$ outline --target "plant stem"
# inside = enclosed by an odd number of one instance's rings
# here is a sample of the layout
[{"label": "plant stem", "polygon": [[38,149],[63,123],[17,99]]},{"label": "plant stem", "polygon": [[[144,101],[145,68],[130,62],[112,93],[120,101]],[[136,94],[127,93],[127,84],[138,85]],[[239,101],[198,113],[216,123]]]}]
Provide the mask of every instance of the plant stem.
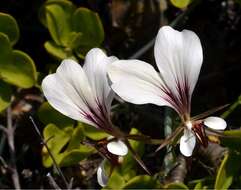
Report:
[{"label": "plant stem", "polygon": [[240,99],[241,101],[241,95],[240,95],[237,100],[238,101],[236,101],[231,105],[229,109],[222,114],[221,117],[225,119],[241,104],[240,101],[241,103]]},{"label": "plant stem", "polygon": [[14,141],[14,137],[15,129],[12,124],[12,120],[11,107],[8,107],[7,112],[7,137],[9,148],[10,153],[10,157],[12,172],[12,178],[15,189],[19,189],[21,188],[19,179],[19,175],[17,170],[16,161],[15,148]]},{"label": "plant stem", "polygon": [[[172,122],[172,114],[171,109],[167,108],[165,108],[165,112],[164,127],[164,132],[165,138],[168,138],[172,133],[173,132],[172,127],[173,123]],[[166,174],[169,173],[169,172],[173,166],[175,160],[175,156],[173,155],[172,148],[171,146],[167,145],[167,152],[164,158],[164,169]]]},{"label": "plant stem", "polygon": [[43,144],[46,148],[48,152],[48,153],[51,158],[53,162],[53,164],[55,167],[58,173],[61,177],[62,178],[64,183],[67,189],[69,186],[69,185],[65,177],[57,163],[47,144],[40,132],[32,117],[31,116],[29,117],[36,131],[41,139],[41,140]]}]

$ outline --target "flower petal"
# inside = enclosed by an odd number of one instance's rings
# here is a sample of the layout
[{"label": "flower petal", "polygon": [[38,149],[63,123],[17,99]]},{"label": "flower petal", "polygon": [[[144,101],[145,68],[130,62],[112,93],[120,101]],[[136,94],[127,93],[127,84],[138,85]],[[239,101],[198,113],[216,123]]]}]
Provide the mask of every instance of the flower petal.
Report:
[{"label": "flower petal", "polygon": [[187,157],[191,156],[193,152],[196,142],[196,139],[195,134],[193,134],[190,130],[186,129],[184,130],[184,134],[180,139],[180,150],[183,155]]},{"label": "flower petal", "polygon": [[120,97],[126,101],[136,104],[143,104],[150,103],[162,106],[162,105],[166,105],[170,106],[170,104],[164,99],[166,96],[162,89],[164,85],[158,73],[154,69],[151,65],[139,60],[119,60],[111,64],[108,69],[108,75],[113,83],[111,87]]},{"label": "flower petal", "polygon": [[107,73],[107,66],[111,63],[119,59],[113,56],[109,57],[107,57],[103,51],[101,49],[97,48],[92,48],[87,54],[85,58],[85,63],[83,67],[83,69],[85,72],[87,76],[96,98],[100,103],[101,105],[105,105],[109,112],[112,101],[114,97],[114,93],[110,87],[108,82]]},{"label": "flower petal", "polygon": [[97,170],[97,180],[100,186],[105,187],[107,185],[108,181],[108,176],[106,174],[104,167],[105,160],[103,160]]},{"label": "flower petal", "polygon": [[163,26],[159,31],[156,40],[154,50],[156,62],[164,81],[172,93],[183,103],[186,101],[185,106],[189,106],[190,104],[192,93],[197,82],[203,58],[202,49],[200,41],[197,35],[193,32],[188,30],[184,30],[180,32],[168,26]]},{"label": "flower petal", "polygon": [[219,117],[216,117],[212,116],[210,117],[209,117],[205,119],[204,120],[204,125],[210,128],[217,130],[224,130],[227,126],[227,124],[225,120]]},{"label": "flower petal", "polygon": [[42,86],[43,92],[49,103],[57,110],[63,114],[73,119],[81,121],[94,126],[96,125],[94,123],[86,119],[86,113],[90,113],[89,106],[93,108],[96,107],[89,83],[80,65],[74,61],[69,59],[65,59],[58,68],[55,74],[48,75],[42,82]]},{"label": "flower petal", "polygon": [[116,140],[118,141],[112,141],[107,144],[107,148],[110,153],[120,156],[124,156],[128,153],[128,149],[126,145],[120,140]]}]

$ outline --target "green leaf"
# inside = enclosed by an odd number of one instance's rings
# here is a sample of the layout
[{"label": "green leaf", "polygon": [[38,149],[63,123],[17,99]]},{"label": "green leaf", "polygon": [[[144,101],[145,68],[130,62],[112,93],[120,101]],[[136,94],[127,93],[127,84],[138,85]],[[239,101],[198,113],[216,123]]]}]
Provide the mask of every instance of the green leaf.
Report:
[{"label": "green leaf", "polygon": [[72,165],[76,164],[82,160],[88,157],[93,151],[93,149],[89,147],[83,146],[81,148],[75,149],[65,153],[62,158],[59,164],[62,167],[72,166]]},{"label": "green leaf", "polygon": [[240,128],[239,130],[228,130],[223,132],[225,136],[220,138],[221,142],[221,144],[227,147],[228,147],[233,150],[237,150],[237,151],[241,152],[241,132]]},{"label": "green leaf", "polygon": [[[124,158],[124,160],[122,166],[120,168],[120,174],[126,179],[124,180],[128,180],[136,175],[136,166],[138,166],[137,162],[136,161],[133,157],[131,153],[130,154],[130,150],[127,155]],[[130,140],[130,143],[132,147],[137,153],[141,158],[144,153],[144,143],[140,141]],[[132,128],[130,132],[130,134],[135,135],[139,134],[140,136],[141,134],[136,128]]]},{"label": "green leaf", "polygon": [[240,162],[241,157],[240,154],[237,154],[232,151],[230,151],[230,152],[226,154],[218,170],[215,183],[215,189],[228,189],[232,183],[233,179],[237,174],[241,167]]},{"label": "green leaf", "polygon": [[45,13],[47,26],[50,33],[52,37],[56,44],[66,46],[68,42],[68,36],[71,31],[72,31],[71,22],[71,17],[74,11],[75,7],[71,4],[63,3],[58,3],[57,1],[54,3],[49,3],[45,5]]},{"label": "green leaf", "polygon": [[0,80],[0,112],[1,112],[9,106],[10,104],[12,92],[11,86],[4,82]]},{"label": "green leaf", "polygon": [[84,130],[84,132],[85,136],[93,140],[97,140],[95,141],[103,139],[109,136],[109,135],[101,130],[98,129],[92,126],[86,125],[88,124],[80,123],[78,124],[82,126],[83,126]]},{"label": "green leaf", "polygon": [[60,60],[67,59],[65,58],[71,57],[72,53],[71,50],[64,47],[59,46],[53,42],[49,41],[48,41],[44,43],[44,46],[48,53],[55,57],[56,58]]},{"label": "green leaf", "polygon": [[175,7],[180,8],[184,8],[188,6],[191,2],[191,0],[170,0],[170,1]]},{"label": "green leaf", "polygon": [[164,186],[165,189],[187,189],[188,190],[189,189],[185,184],[181,183],[177,183],[173,182],[175,183],[170,183]]},{"label": "green leaf", "polygon": [[43,4],[44,5],[40,7],[39,14],[39,18],[41,22],[46,28],[48,27],[46,17],[46,10],[45,8],[49,5],[56,5],[56,4],[65,8],[65,9],[69,9],[68,12],[72,12],[71,11],[76,9],[75,5],[70,1],[66,0],[48,0]]},{"label": "green leaf", "polygon": [[[58,165],[61,167],[66,166],[70,166],[76,164],[80,161],[84,159],[95,151],[94,148],[87,146],[81,144],[81,139],[82,141],[84,137],[83,134],[83,130],[82,128],[77,126],[76,128],[70,127],[66,127],[63,129],[58,128],[58,127],[53,124],[50,124],[45,127],[44,132],[43,131],[45,141],[47,141],[47,144]],[[48,153],[45,147],[44,147],[42,151],[42,157],[43,165],[46,167],[50,167],[54,164],[53,163],[52,159]]]},{"label": "green leaf", "polygon": [[106,187],[102,189],[121,189],[119,188],[125,185],[125,181],[121,175],[117,172],[116,171],[115,169],[108,181],[108,183]]},{"label": "green leaf", "polygon": [[11,15],[3,13],[0,13],[0,32],[1,32],[7,35],[12,46],[18,41],[19,37],[19,29],[16,21]]},{"label": "green leaf", "polygon": [[123,187],[122,185],[122,189],[157,189],[161,188],[161,186],[159,182],[157,182],[159,181],[150,176],[146,175],[139,175],[141,176],[137,176],[128,181]]},{"label": "green leaf", "polygon": [[[71,137],[70,135],[63,130],[61,130],[56,126],[53,124],[49,124],[44,128],[43,135],[45,140],[47,140],[47,144],[49,148],[57,163],[59,163],[63,156],[64,155],[59,154],[61,150],[67,143]],[[43,147],[42,156],[43,165],[46,167],[51,167],[53,163],[52,159],[49,155],[45,147]]]},{"label": "green leaf", "polygon": [[73,126],[74,122],[74,120],[65,116],[53,108],[48,102],[44,102],[40,107],[37,114],[41,122],[45,124],[46,125],[52,123],[60,127],[61,128],[63,128],[67,126]]},{"label": "green leaf", "polygon": [[25,53],[21,51],[17,50],[12,50],[10,43],[7,37],[7,36],[2,33],[0,33],[0,75],[1,79],[16,86],[24,88],[28,88],[32,87],[35,83],[37,79],[37,74],[35,66],[33,60]]},{"label": "green leaf", "polygon": [[78,8],[74,13],[72,20],[73,29],[75,32],[79,32],[82,34],[80,44],[81,42],[81,46],[86,47],[94,47],[98,46],[103,42],[104,38],[104,30],[100,19],[97,13],[94,12],[86,8]]}]

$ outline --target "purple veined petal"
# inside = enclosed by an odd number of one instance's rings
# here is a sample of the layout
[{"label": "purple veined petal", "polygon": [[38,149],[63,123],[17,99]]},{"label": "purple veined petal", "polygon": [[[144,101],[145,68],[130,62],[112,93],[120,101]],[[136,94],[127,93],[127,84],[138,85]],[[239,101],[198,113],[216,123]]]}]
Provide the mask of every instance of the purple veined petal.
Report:
[{"label": "purple veined petal", "polygon": [[190,106],[192,93],[197,82],[200,70],[202,64],[203,56],[201,44],[199,39],[197,35],[193,32],[188,30],[184,30],[180,32],[168,26],[163,26],[159,31],[156,40],[154,50],[155,57],[156,63],[160,71],[161,75],[172,95],[171,98],[175,97],[176,107],[179,107],[179,112],[186,112],[190,113]]},{"label": "purple veined petal", "polygon": [[87,54],[85,58],[85,62],[83,67],[83,71],[84,70],[95,95],[95,97],[100,105],[105,107],[107,112],[109,113],[112,101],[114,97],[114,93],[110,87],[109,82],[107,76],[107,68],[109,64],[119,59],[113,56],[109,57],[106,56],[106,55],[101,49],[97,48],[92,48]]},{"label": "purple veined petal", "polygon": [[224,130],[227,126],[227,124],[225,120],[219,117],[209,116],[211,117],[206,117],[208,118],[204,119],[204,125],[212,129],[219,130]]},{"label": "purple veined petal", "polygon": [[107,144],[107,148],[109,152],[118,156],[124,156],[128,153],[128,149],[124,142],[120,141],[122,140],[118,140],[116,141],[112,141]]},{"label": "purple veined petal", "polygon": [[165,85],[159,75],[151,65],[142,61],[136,60],[119,60],[111,64],[108,69],[108,75],[112,83],[111,88],[124,100],[136,104],[145,104],[150,103],[162,106],[166,105],[175,108],[167,101],[168,97],[164,91]]},{"label": "purple veined petal", "polygon": [[191,156],[195,147],[196,141],[195,133],[194,135],[190,130],[186,129],[185,128],[183,136],[180,139],[180,151],[183,155],[187,157]]},{"label": "purple veined petal", "polygon": [[106,172],[104,168],[105,160],[103,160],[97,170],[97,181],[100,186],[105,187],[107,185],[108,181],[108,175],[107,177]]},{"label": "purple veined petal", "polygon": [[[49,103],[57,110],[63,114],[75,120],[78,120],[83,122],[97,127],[96,124],[86,118],[86,113],[89,113],[90,111],[86,103],[86,102],[90,101],[85,99],[85,96],[88,96],[88,98],[92,98],[91,90],[86,77],[81,67],[75,61],[71,60],[64,60],[58,68],[57,73],[49,75],[42,80],[42,86],[43,92]],[[79,81],[85,84],[85,85],[80,86]]]}]

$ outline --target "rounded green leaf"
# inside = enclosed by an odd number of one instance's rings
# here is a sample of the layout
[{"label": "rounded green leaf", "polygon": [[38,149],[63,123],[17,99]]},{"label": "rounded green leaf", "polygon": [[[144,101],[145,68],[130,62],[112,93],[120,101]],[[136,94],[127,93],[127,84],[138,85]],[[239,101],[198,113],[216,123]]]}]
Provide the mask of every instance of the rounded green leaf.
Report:
[{"label": "rounded green leaf", "polygon": [[82,160],[88,157],[93,151],[93,149],[86,146],[82,146],[81,148],[72,150],[68,152],[65,153],[62,158],[60,162],[59,163],[60,166],[63,167],[70,166],[76,164]]},{"label": "rounded green leaf", "polygon": [[0,32],[1,32],[7,35],[11,44],[12,45],[13,45],[18,41],[19,37],[19,29],[16,21],[11,15],[3,13],[0,13]]},{"label": "rounded green leaf", "polygon": [[82,34],[80,44],[81,42],[81,46],[94,47],[98,46],[103,42],[104,38],[104,31],[101,20],[100,19],[97,13],[94,12],[86,8],[78,8],[74,13],[72,20],[73,29],[75,32],[79,32]]},{"label": "rounded green leaf", "polygon": [[53,42],[49,41],[48,41],[44,43],[44,46],[48,53],[52,55],[54,57],[60,60],[67,59],[65,58],[70,58],[75,60],[77,59],[73,56],[71,48],[70,48],[59,46]]},{"label": "rounded green leaf", "polygon": [[34,62],[31,57],[27,54],[21,51],[17,50],[13,50],[12,54],[13,58],[13,62],[12,63],[13,67],[11,67],[11,71],[12,79],[8,79],[11,83],[23,88],[29,88],[35,85],[35,84],[37,80],[37,75],[36,68]]},{"label": "rounded green leaf", "polygon": [[184,189],[188,190],[189,189],[185,184],[181,183],[172,183],[165,185],[165,187],[163,188],[168,189]]},{"label": "rounded green leaf", "polygon": [[0,112],[7,108],[10,104],[12,92],[11,86],[4,82],[0,80]]},{"label": "rounded green leaf", "polygon": [[69,36],[68,38],[68,36],[72,30],[71,23],[71,17],[75,9],[75,8],[72,4],[68,3],[60,3],[56,1],[56,2],[49,3],[45,4],[45,9],[44,7],[45,13],[46,23],[49,31],[52,37],[56,44],[66,46],[68,43]]},{"label": "rounded green leaf", "polygon": [[[47,143],[48,147],[50,150],[57,163],[59,163],[63,156],[64,155],[59,154],[59,153],[63,147],[64,147],[71,137],[71,135],[63,130],[59,129],[58,127],[53,124],[49,124],[44,128],[43,133],[44,138]],[[45,147],[43,147],[42,152],[42,157],[43,165],[46,167],[51,167],[53,163],[53,161]]]},{"label": "rounded green leaf", "polygon": [[45,124],[46,125],[52,123],[62,128],[68,126],[73,126],[74,122],[75,121],[65,116],[53,108],[48,102],[44,102],[40,107],[38,111],[38,116],[41,122]]},{"label": "rounded green leaf", "polygon": [[123,177],[117,172],[115,171],[117,170],[114,170],[109,179],[108,182],[107,186],[104,188],[102,189],[121,189],[119,188],[125,185],[125,181]]},{"label": "rounded green leaf", "polygon": [[155,178],[147,175],[139,175],[141,176],[137,176],[133,178],[125,184],[122,188],[123,189],[157,189],[161,188],[161,186],[159,182],[157,181],[159,180],[153,179]]},{"label": "rounded green leaf", "polygon": [[2,33],[0,33],[0,78],[6,82],[23,88],[28,88],[32,87],[35,83],[37,79],[37,75],[35,66],[33,60],[25,53],[21,51],[17,50],[12,50],[8,39],[7,36]]},{"label": "rounded green leaf", "polygon": [[184,8],[188,6],[191,2],[191,0],[170,0],[170,1],[175,7],[180,8]]},{"label": "rounded green leaf", "polygon": [[49,5],[58,4],[59,6],[66,7],[64,8],[71,12],[72,10],[76,9],[76,8],[72,2],[67,0],[49,0],[45,2],[40,8],[39,13],[39,17],[40,21],[46,28],[48,27],[46,17],[46,10],[45,8]]}]

